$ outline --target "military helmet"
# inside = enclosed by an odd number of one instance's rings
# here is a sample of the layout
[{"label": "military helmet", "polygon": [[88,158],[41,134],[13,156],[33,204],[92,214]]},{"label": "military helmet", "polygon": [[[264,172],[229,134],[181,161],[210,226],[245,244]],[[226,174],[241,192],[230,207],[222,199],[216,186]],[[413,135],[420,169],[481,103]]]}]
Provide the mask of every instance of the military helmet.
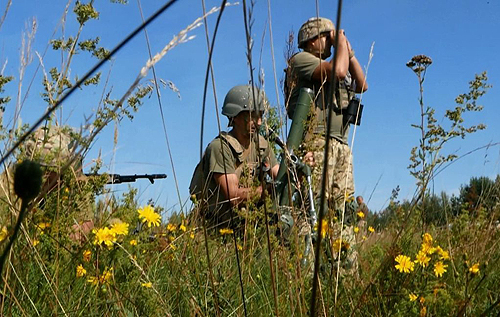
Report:
[{"label": "military helmet", "polygon": [[[240,112],[245,111],[265,111],[265,104],[269,102],[263,90],[257,88],[250,85],[240,85],[234,87],[230,89],[225,98],[224,103],[222,109],[222,114],[229,118],[233,118],[237,116]],[[254,93],[257,98],[257,102],[254,102]]]},{"label": "military helmet", "polygon": [[299,30],[298,35],[298,47],[303,49],[308,40],[312,39],[318,36],[322,33],[329,32],[335,29],[332,21],[326,18],[321,18],[313,17],[308,20],[303,24]]}]

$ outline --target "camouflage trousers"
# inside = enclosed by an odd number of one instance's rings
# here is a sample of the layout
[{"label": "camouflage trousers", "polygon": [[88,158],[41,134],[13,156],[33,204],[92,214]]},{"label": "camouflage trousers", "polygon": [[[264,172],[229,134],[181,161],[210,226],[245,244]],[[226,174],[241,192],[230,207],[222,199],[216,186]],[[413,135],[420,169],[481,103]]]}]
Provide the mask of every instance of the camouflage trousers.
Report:
[{"label": "camouflage trousers", "polygon": [[[326,196],[330,209],[341,209],[345,199],[354,193],[353,167],[352,160],[352,154],[349,146],[331,138],[329,146],[328,169],[326,184]],[[324,162],[324,149],[326,141],[324,137],[319,137],[313,141],[310,150],[313,154],[316,166],[313,170],[313,186],[315,194],[319,196],[321,185],[322,170]]]},{"label": "camouflage trousers", "polygon": [[[329,240],[330,244],[331,256],[330,262],[335,273],[339,267],[339,277],[345,277],[349,276],[354,277],[358,277],[358,253],[355,247],[356,239],[353,226],[344,226],[342,233],[340,223],[335,223],[333,226],[332,235]],[[339,254],[340,256],[340,262],[339,259]]]}]

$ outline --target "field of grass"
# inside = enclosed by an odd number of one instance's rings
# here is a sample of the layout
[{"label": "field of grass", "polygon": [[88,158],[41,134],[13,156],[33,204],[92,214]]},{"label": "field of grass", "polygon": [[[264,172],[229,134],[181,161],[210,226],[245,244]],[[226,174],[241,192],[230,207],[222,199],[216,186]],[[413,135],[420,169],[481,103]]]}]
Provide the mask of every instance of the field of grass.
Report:
[{"label": "field of grass", "polygon": [[[444,165],[454,161],[456,156],[446,153],[447,141],[485,129],[483,125],[466,126],[462,115],[467,112],[479,112],[483,108],[475,102],[489,89],[486,73],[479,74],[470,82],[469,91],[456,97],[456,107],[446,112],[443,120],[434,118],[434,110],[424,103],[423,87],[425,72],[432,62],[427,56],[417,55],[406,65],[416,74],[420,87],[420,124],[414,126],[422,137],[411,153],[409,171],[417,181],[416,195],[410,200],[399,201],[396,189],[388,207],[378,214],[359,214],[353,225],[354,242],[346,244],[333,229],[339,220],[327,218],[319,230],[322,237],[319,268],[315,273],[311,255],[303,265],[304,239],[294,227],[286,242],[278,235],[275,223],[265,221],[275,213],[271,200],[258,207],[250,203],[240,214],[246,221],[243,230],[205,228],[202,221],[193,221],[201,205],[194,200],[185,212],[167,212],[152,202],[142,205],[138,203],[137,190],[132,187],[121,196],[113,195],[106,186],[108,175],[83,176],[80,164],[85,158],[86,150],[103,127],[115,120],[133,116],[145,98],[155,92],[154,84],[139,85],[142,73],[124,96],[112,99],[108,93],[89,123],[94,128],[85,135],[67,128],[62,135],[78,146],[71,151],[38,152],[29,150],[28,126],[1,126],[2,156],[2,172],[0,182],[0,316],[310,316],[313,305],[317,316],[500,316],[500,179],[472,178],[470,184],[463,184],[459,197],[435,196],[427,186]],[[98,16],[92,4],[77,3],[72,8],[73,17],[81,24],[72,40],[53,40],[54,53],[64,55],[68,64],[46,71],[40,93],[44,102],[55,110],[73,84],[68,74],[73,58],[86,51],[98,60],[105,60],[111,52],[98,46],[98,40],[78,40],[85,22]],[[34,171],[15,178],[15,168],[25,161],[38,161],[42,166],[41,191],[30,195],[30,183],[37,182]],[[182,31],[144,68],[145,73],[169,50],[188,38],[187,33],[198,25],[201,18]],[[358,269],[353,274],[336,274],[346,254],[357,254]],[[0,78],[0,108],[11,102],[9,96],[3,96],[4,88],[13,78],[2,74]],[[98,84],[101,79],[100,74],[85,79],[85,86]],[[41,120],[49,128],[57,124],[52,115]],[[95,160],[91,169],[98,172],[102,162]],[[340,262],[333,260],[331,254],[341,253]],[[317,293],[312,292],[314,278],[318,285]],[[17,146],[9,156],[5,153]]]}]

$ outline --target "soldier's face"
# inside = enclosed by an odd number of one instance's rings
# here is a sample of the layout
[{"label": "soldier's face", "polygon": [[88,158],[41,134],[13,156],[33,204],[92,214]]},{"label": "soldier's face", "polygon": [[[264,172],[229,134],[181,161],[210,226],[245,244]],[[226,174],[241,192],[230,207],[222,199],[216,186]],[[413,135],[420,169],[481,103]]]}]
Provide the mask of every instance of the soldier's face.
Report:
[{"label": "soldier's face", "polygon": [[242,134],[249,136],[254,133],[258,131],[262,123],[262,112],[256,111],[243,111],[234,118],[235,127],[236,127],[240,130]]},{"label": "soldier's face", "polygon": [[313,48],[313,51],[317,52],[321,57],[323,59],[325,59],[331,56],[331,52],[332,42],[330,38],[329,33],[323,33],[319,35],[319,36],[312,40],[311,44]]}]

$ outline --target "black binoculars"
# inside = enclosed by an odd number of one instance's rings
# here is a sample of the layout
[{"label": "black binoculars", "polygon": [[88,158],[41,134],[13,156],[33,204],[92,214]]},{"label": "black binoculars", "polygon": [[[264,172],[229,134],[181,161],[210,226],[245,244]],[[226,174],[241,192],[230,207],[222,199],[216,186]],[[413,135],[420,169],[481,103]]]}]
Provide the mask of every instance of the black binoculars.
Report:
[{"label": "black binoculars", "polygon": [[361,123],[362,111],[364,106],[361,104],[359,99],[355,97],[350,100],[350,101],[347,107],[343,110],[341,111],[343,112],[344,124],[355,124],[359,126]]}]

